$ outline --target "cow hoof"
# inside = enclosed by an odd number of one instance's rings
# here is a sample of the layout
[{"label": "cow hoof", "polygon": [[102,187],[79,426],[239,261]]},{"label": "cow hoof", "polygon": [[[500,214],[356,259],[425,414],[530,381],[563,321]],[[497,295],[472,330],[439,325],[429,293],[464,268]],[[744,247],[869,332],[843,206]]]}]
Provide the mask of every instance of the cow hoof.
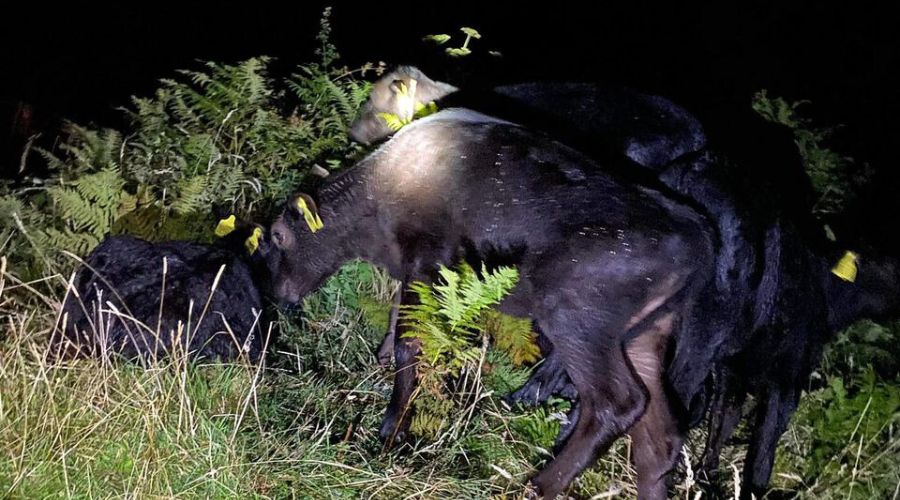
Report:
[{"label": "cow hoof", "polygon": [[391,330],[385,337],[378,349],[377,354],[377,360],[380,365],[385,368],[390,367],[394,356],[394,334]]},{"label": "cow hoof", "polygon": [[568,377],[564,369],[556,363],[544,361],[535,371],[523,387],[506,397],[505,401],[510,405],[519,403],[530,406],[536,406],[546,402],[553,395],[557,395],[567,399],[573,399],[577,398],[577,392]]},{"label": "cow hoof", "polygon": [[555,500],[561,491],[558,484],[544,477],[544,470],[532,478],[528,486],[528,490],[532,491],[534,496],[525,498],[541,498],[547,500]]},{"label": "cow hoof", "polygon": [[377,361],[380,366],[385,368],[389,368],[392,362],[393,358],[393,352],[379,352],[378,354]]},{"label": "cow hoof", "polygon": [[382,423],[379,432],[380,439],[384,444],[386,449],[390,449],[394,446],[404,442],[407,437],[406,427],[400,423],[398,424],[396,416],[392,415],[386,415]]},{"label": "cow hoof", "polygon": [[530,480],[525,486],[525,490],[524,490],[522,498],[526,500],[536,500],[541,498],[539,490]]},{"label": "cow hoof", "polygon": [[580,407],[576,402],[575,404],[566,416],[567,421],[562,424],[560,431],[554,443],[554,449],[556,454],[558,454],[572,433],[576,426],[580,415]]}]

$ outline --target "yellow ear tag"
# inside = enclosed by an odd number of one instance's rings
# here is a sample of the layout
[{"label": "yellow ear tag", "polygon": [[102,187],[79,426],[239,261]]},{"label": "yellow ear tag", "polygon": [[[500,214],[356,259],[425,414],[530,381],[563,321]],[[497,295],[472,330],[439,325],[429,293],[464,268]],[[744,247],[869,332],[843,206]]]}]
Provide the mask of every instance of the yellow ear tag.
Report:
[{"label": "yellow ear tag", "polygon": [[259,241],[262,236],[262,231],[259,227],[255,227],[251,235],[246,239],[244,243],[246,249],[250,255],[253,255],[259,246]]},{"label": "yellow ear tag", "polygon": [[310,210],[306,202],[302,197],[298,197],[296,201],[296,205],[303,215],[304,219],[312,233],[314,233],[323,228],[324,225],[319,215]]},{"label": "yellow ear tag", "polygon": [[849,282],[855,282],[857,276],[858,270],[857,264],[858,254],[848,250],[844,255],[832,269],[831,272],[838,277]]},{"label": "yellow ear tag", "polygon": [[229,234],[235,230],[236,218],[233,214],[225,218],[220,220],[217,225],[215,229],[214,234],[218,237],[223,237]]},{"label": "yellow ear tag", "polygon": [[[398,96],[398,107],[402,113],[398,114],[383,112],[375,114],[382,119],[390,129],[396,132],[413,121],[428,116],[437,112],[438,108],[437,104],[433,101],[426,103],[418,102],[415,98],[414,89],[412,93],[408,91],[405,85],[401,81]],[[412,79],[411,85],[415,90],[416,81]]]}]

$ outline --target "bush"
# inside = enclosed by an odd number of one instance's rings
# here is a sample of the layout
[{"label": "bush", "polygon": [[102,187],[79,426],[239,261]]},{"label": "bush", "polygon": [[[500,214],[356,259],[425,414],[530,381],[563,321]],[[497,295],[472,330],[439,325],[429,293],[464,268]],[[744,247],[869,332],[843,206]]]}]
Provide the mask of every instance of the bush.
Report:
[{"label": "bush", "polygon": [[[519,278],[516,269],[501,267],[489,273],[485,267],[479,275],[465,263],[456,272],[442,266],[440,270],[441,281],[430,286],[417,282],[410,287],[418,296],[419,304],[406,306],[401,312],[401,319],[410,329],[404,336],[417,338],[421,344],[421,353],[417,367],[419,383],[412,402],[416,410],[410,428],[414,435],[435,439],[448,427],[459,427],[470,419],[474,407],[485,394],[481,376],[487,367],[493,386],[507,388],[525,381],[527,371],[512,366],[536,360],[539,354],[529,320],[505,320],[491,308],[512,290]],[[487,364],[489,332],[496,336],[494,345],[498,352],[491,355],[492,364]],[[467,407],[461,419],[451,426],[451,411],[460,406]]]},{"label": "bush", "polygon": [[837,128],[822,128],[814,126],[811,120],[801,115],[799,109],[809,101],[789,102],[780,97],[769,97],[766,90],[762,90],[753,96],[752,107],[758,114],[767,120],[787,127],[792,130],[806,172],[819,198],[812,208],[813,214],[819,217],[842,212],[855,197],[861,187],[872,175],[867,167],[858,165],[853,159],[829,148],[827,144]]},{"label": "bush", "polygon": [[177,78],[160,80],[161,87],[150,97],[133,97],[131,106],[123,109],[131,124],[127,130],[100,129],[66,123],[59,147],[39,151],[48,163],[49,177],[30,180],[31,186],[3,186],[0,190],[0,248],[27,277],[38,277],[49,267],[51,271],[71,269],[71,261],[59,252],[60,248],[83,256],[108,233],[127,233],[153,240],[184,239],[210,239],[214,225],[212,207],[221,207],[244,217],[264,217],[298,187],[314,164],[334,169],[360,152],[347,138],[347,127],[359,105],[367,98],[369,84],[352,77],[370,70],[369,65],[353,71],[333,65],[338,56],[333,46],[323,37],[322,61],[301,66],[290,77],[273,77],[267,72],[272,59],[260,56],[235,64],[205,63],[202,70],[181,70]]}]

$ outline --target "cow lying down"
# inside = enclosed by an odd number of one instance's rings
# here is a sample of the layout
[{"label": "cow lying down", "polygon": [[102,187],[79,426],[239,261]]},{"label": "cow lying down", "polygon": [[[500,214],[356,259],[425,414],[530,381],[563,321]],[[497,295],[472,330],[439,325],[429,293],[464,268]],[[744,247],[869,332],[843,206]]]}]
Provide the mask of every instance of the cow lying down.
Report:
[{"label": "cow lying down", "polygon": [[269,330],[262,317],[263,307],[258,278],[250,251],[255,251],[263,229],[235,222],[233,216],[220,223],[217,233],[225,237],[214,245],[189,242],[152,243],[129,236],[110,236],[89,254],[75,274],[65,300],[58,325],[51,340],[50,354],[67,357],[111,354],[147,362],[172,354],[186,355],[192,359],[234,359],[242,357],[255,362],[261,355]]}]

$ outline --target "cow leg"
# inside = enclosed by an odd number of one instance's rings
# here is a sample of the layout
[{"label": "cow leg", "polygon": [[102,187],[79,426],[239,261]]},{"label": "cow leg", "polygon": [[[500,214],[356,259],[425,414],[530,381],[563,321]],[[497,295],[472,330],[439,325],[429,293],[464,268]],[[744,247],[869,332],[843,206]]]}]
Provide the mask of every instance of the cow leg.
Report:
[{"label": "cow leg", "polygon": [[528,405],[538,405],[547,401],[551,395],[556,395],[574,401],[577,397],[577,392],[566,372],[561,359],[554,349],[552,344],[539,328],[535,326],[538,336],[538,342],[544,359],[521,388],[505,398],[508,403],[520,403]]},{"label": "cow leg", "polygon": [[799,399],[799,390],[795,389],[798,385],[794,384],[790,387],[770,387],[761,396],[757,405],[757,419],[745,462],[743,485],[741,492],[741,499],[762,498],[767,490],[773,466],[777,444],[780,437],[785,431],[790,418],[797,406]]},{"label": "cow leg", "polygon": [[721,451],[727,441],[733,433],[742,416],[742,409],[746,394],[745,386],[740,383],[730,369],[722,367],[715,376],[715,394],[709,412],[708,434],[703,454],[700,463],[697,467],[699,474],[707,480],[713,482],[718,474],[719,462]]},{"label": "cow leg", "polygon": [[396,332],[399,316],[399,312],[403,291],[407,288],[404,282],[396,292],[393,297],[392,304],[389,314],[389,319],[388,328],[382,341],[378,349],[377,354],[378,363],[384,367],[389,367],[394,354],[394,345],[396,336]]},{"label": "cow leg", "polygon": [[667,313],[657,319],[627,345],[626,350],[630,363],[648,390],[649,399],[645,413],[629,432],[632,439],[632,453],[637,475],[638,499],[649,500],[667,498],[667,483],[668,475],[677,462],[683,439],[676,419],[672,411],[662,383],[666,351],[675,318],[675,313]]},{"label": "cow leg", "polygon": [[[403,334],[409,329],[401,322],[395,330],[394,347],[395,373],[392,396],[380,429],[380,436],[389,447],[393,443],[401,442],[405,439],[410,420],[410,400],[417,384],[417,365],[421,347],[420,341],[415,338],[404,338]],[[418,296],[413,292],[405,288],[400,292],[401,298],[400,304],[409,305],[418,303]]]},{"label": "cow leg", "polygon": [[578,394],[564,367],[560,356],[553,348],[552,344],[544,333],[535,324],[533,328],[538,334],[538,342],[544,359],[522,387],[503,399],[509,404],[520,403],[525,405],[536,406],[547,402],[550,397],[555,395],[573,402],[572,408],[567,416],[568,421],[563,425],[554,443],[555,450],[561,450],[573,431],[580,415],[580,409],[577,402]]},{"label": "cow leg", "polygon": [[563,447],[575,428],[580,417],[580,407],[576,401],[569,412],[566,416],[567,421],[562,425],[559,433],[554,442],[554,453],[558,453]]},{"label": "cow leg", "polygon": [[[532,482],[546,498],[554,498],[619,437],[631,429],[645,413],[653,395],[628,357],[624,340],[629,332],[644,333],[658,321],[662,321],[658,330],[671,333],[671,319],[662,322],[673,311],[686,309],[687,304],[671,302],[672,297],[689,285],[692,269],[681,267],[658,272],[650,287],[646,285],[646,268],[633,276],[601,260],[599,265],[583,259],[584,273],[570,272],[569,276],[589,276],[588,286],[573,286],[570,278],[559,292],[547,291],[542,303],[546,309],[535,309],[533,314],[557,351],[578,393],[579,418],[571,435],[558,456],[533,478]],[[659,405],[654,404],[654,414],[643,429],[644,434],[638,438],[647,451],[641,451],[639,474],[648,476],[638,480],[646,494],[643,498],[665,497],[665,473],[670,469],[671,455],[667,450],[679,450],[677,429],[661,398],[657,398]],[[661,363],[662,355],[650,348],[655,345],[652,338],[645,350],[650,353],[644,369],[648,374],[661,373],[661,368],[652,365]],[[640,301],[629,301],[626,291],[641,290],[643,297]],[[555,277],[557,273],[551,267],[545,276]],[[649,456],[660,446],[660,457]],[[645,346],[632,337],[631,345]],[[598,273],[598,269],[610,271],[610,276]],[[647,442],[662,438],[662,443]],[[602,288],[595,283],[607,283]]]},{"label": "cow leg", "polygon": [[[566,332],[566,336],[558,339],[551,337],[578,392],[580,415],[571,435],[557,457],[531,480],[545,498],[553,499],[582,471],[593,463],[599,454],[636,422],[643,412],[647,402],[647,391],[628,362],[618,334],[613,335],[589,331],[589,326],[570,325],[544,330],[548,332]],[[556,318],[565,318],[569,312],[561,312]],[[617,332],[622,329],[608,329]]]}]

